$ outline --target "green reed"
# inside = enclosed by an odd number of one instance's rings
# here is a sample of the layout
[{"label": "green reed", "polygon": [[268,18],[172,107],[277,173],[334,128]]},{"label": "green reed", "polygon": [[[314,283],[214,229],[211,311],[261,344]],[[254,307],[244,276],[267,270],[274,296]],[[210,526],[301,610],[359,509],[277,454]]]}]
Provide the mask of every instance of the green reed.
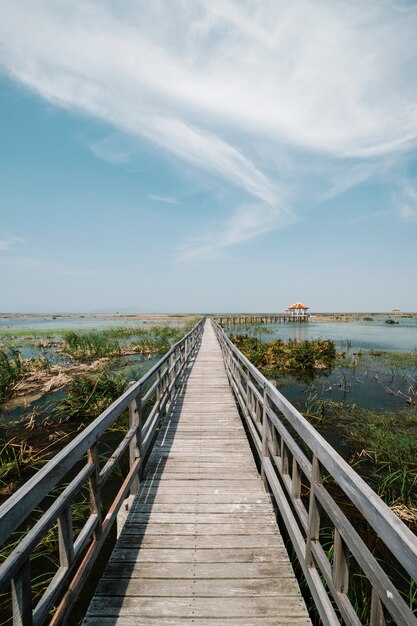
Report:
[{"label": "green reed", "polygon": [[14,347],[0,347],[0,402],[5,400],[10,394],[13,387],[22,377],[24,369],[24,365],[19,350]]},{"label": "green reed", "polygon": [[119,374],[111,374],[103,371],[96,375],[85,375],[77,377],[67,389],[66,396],[59,400],[53,411],[54,416],[61,421],[66,421],[77,418],[95,418],[123,393],[126,389],[127,379],[123,376]]}]

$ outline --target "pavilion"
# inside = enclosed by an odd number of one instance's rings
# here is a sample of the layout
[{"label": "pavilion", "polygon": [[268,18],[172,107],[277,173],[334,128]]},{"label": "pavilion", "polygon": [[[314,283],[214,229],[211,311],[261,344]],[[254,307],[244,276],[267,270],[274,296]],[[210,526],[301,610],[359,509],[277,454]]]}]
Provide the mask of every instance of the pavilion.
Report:
[{"label": "pavilion", "polygon": [[286,310],[289,313],[294,316],[306,316],[309,309],[309,307],[299,301],[291,306]]}]

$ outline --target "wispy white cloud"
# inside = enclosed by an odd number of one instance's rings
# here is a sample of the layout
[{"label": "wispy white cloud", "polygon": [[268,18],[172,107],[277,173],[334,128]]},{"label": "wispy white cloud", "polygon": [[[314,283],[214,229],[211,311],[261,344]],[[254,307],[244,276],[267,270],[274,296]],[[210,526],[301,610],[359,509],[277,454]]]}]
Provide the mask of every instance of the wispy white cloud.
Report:
[{"label": "wispy white cloud", "polygon": [[417,190],[410,181],[403,181],[403,182],[398,192],[394,194],[393,199],[394,208],[403,220],[415,222],[417,221]]},{"label": "wispy white cloud", "polygon": [[[3,0],[0,10],[0,63],[7,73],[51,102],[99,118],[135,140],[144,140],[185,163],[206,172],[238,191],[234,211],[209,235],[205,235],[206,247],[219,250],[294,221],[294,210],[336,195],[374,175],[386,157],[417,146],[417,83],[413,80],[417,59],[417,5],[386,0],[376,3],[353,0],[348,2],[265,0],[260,4],[249,0],[159,0],[155,2],[128,0],[116,5],[110,0],[75,0],[68,4],[52,0],[22,1]],[[128,162],[135,150],[112,139],[94,143],[90,148],[101,158],[118,163]]]},{"label": "wispy white cloud", "polygon": [[156,202],[157,202],[176,205],[179,203],[177,198],[172,196],[164,196],[153,194],[147,194],[147,198]]},{"label": "wispy white cloud", "polygon": [[394,215],[394,211],[390,209],[386,210],[376,211],[369,213],[365,214],[361,216],[348,220],[348,224],[359,224],[368,221],[380,220],[385,219]]},{"label": "wispy white cloud", "polygon": [[11,249],[15,244],[24,242],[24,238],[14,236],[6,239],[0,239],[0,251],[7,251]]},{"label": "wispy white cloud", "polygon": [[224,249],[243,243],[248,240],[277,228],[282,228],[294,222],[295,218],[283,212],[277,212],[274,207],[270,207],[266,204],[251,204],[238,207],[229,218],[206,235],[194,238],[186,244],[179,247],[175,258],[176,262],[181,263],[197,260],[209,261],[224,257]]},{"label": "wispy white cloud", "polygon": [[104,139],[94,142],[89,146],[94,155],[109,163],[128,163],[133,155],[137,154],[138,150],[137,142],[133,142],[120,135],[110,135]]},{"label": "wispy white cloud", "polygon": [[0,251],[4,251],[9,250],[12,244],[13,243],[9,240],[0,240]]}]

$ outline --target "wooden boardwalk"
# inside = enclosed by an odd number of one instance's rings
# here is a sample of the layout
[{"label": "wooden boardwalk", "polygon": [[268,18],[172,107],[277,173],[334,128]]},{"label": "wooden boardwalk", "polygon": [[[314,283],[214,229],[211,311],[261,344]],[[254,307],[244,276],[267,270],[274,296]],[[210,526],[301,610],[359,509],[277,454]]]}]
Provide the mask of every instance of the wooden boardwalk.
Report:
[{"label": "wooden boardwalk", "polygon": [[304,625],[311,623],[276,522],[271,503],[257,470],[228,381],[220,348],[210,322],[207,320],[199,352],[165,421],[148,463],[142,484],[83,623],[84,626],[186,626],[268,626],[285,624]]}]

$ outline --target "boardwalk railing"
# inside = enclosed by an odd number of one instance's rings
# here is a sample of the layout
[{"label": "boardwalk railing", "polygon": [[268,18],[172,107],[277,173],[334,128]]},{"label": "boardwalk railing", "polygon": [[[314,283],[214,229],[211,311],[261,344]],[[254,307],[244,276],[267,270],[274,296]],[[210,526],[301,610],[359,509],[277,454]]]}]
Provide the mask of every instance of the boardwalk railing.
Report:
[{"label": "boardwalk railing", "polygon": [[[222,349],[229,380],[245,420],[251,439],[259,458],[266,487],[275,501],[323,624],[331,626],[340,625],[340,616],[345,624],[357,626],[361,624],[357,611],[364,608],[360,605],[354,608],[349,591],[349,577],[354,566],[362,578],[366,578],[370,585],[371,626],[383,626],[387,623],[405,626],[417,625],[417,620],[382,566],[381,560],[375,558],[372,549],[343,512],[332,494],[340,487],[351,509],[356,512],[356,517],[375,534],[381,538],[387,549],[387,562],[392,556],[412,582],[417,580],[417,538],[376,494],[292,405],[242,354],[227,337],[221,327],[213,320],[214,328]],[[329,547],[329,525],[333,534]]]},{"label": "boardwalk railing", "polygon": [[[197,350],[204,325],[203,318],[193,330],[172,347],[159,362],[88,426],[0,507],[0,547],[14,539],[13,534],[25,520],[30,519],[37,508],[41,507],[43,513],[14,548],[0,567],[0,593],[11,587],[14,626],[40,626],[50,619],[50,624],[59,624],[65,621],[74,602],[77,598],[112,527],[125,498],[138,490],[141,471],[153,444],[160,420],[174,395],[176,386],[186,366]],[[60,565],[48,586],[34,608],[32,602],[31,568],[30,559],[40,542],[57,523],[58,527],[59,555]],[[98,450],[99,441],[127,408],[129,412],[129,423],[127,432],[101,468]],[[102,502],[102,488],[129,452],[128,471],[114,500],[105,511]],[[89,493],[89,516],[74,540],[72,506],[81,492],[86,487]],[[58,602],[58,607],[52,617],[48,614]],[[59,496],[55,492],[60,485]]]},{"label": "boardwalk railing", "polygon": [[235,324],[248,324],[253,323],[266,324],[290,322],[309,322],[310,314],[304,312],[300,314],[292,313],[266,314],[238,314],[216,315],[213,319],[222,325]]}]

